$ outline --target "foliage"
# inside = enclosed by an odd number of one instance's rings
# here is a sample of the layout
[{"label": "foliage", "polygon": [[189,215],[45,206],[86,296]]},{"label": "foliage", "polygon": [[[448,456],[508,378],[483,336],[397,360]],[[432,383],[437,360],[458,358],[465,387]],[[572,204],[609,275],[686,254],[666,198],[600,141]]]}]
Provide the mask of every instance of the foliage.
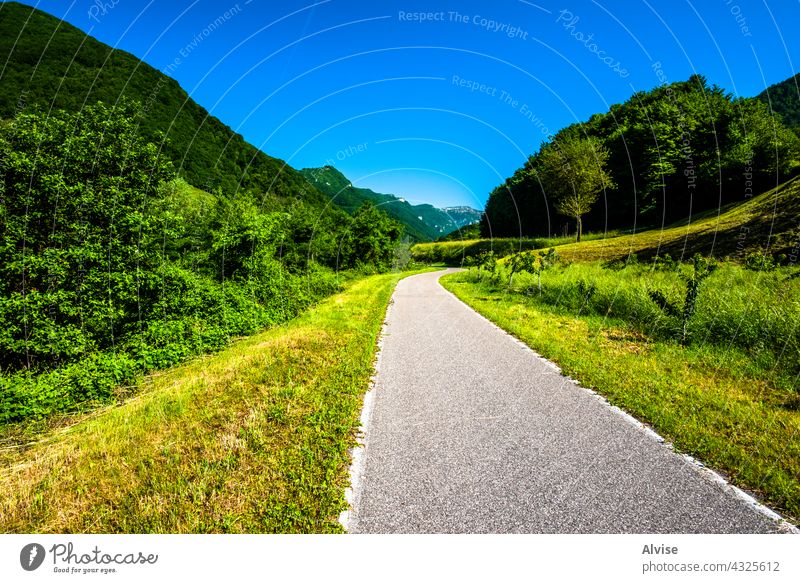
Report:
[{"label": "foliage", "polygon": [[157,205],[158,190],[172,175],[154,144],[146,144],[136,134],[129,107],[114,112],[100,105],[87,107],[78,114],[55,113],[47,117],[26,113],[0,128],[0,171],[3,175],[0,242],[0,320],[4,327],[0,365],[4,368],[34,368],[113,346],[120,337],[140,328],[139,307],[155,301],[157,283],[148,276],[161,262],[158,242],[163,220],[151,211]]},{"label": "foliage", "polygon": [[669,253],[665,253],[660,255],[656,255],[653,259],[652,263],[652,267],[654,270],[673,271],[677,270],[680,264],[674,260]]},{"label": "foliage", "polygon": [[509,279],[508,283],[509,287],[513,284],[513,278],[515,273],[520,272],[534,273],[538,259],[537,255],[532,252],[524,252],[514,254],[508,257],[506,261],[507,270]]},{"label": "foliage", "polygon": [[583,138],[567,135],[542,147],[533,166],[533,172],[540,182],[544,192],[553,198],[555,210],[576,220],[576,240],[580,243],[582,232],[582,216],[589,212],[602,191],[614,186],[612,179],[605,170],[609,155],[608,149],[595,137]]},{"label": "foliage", "polygon": [[174,177],[174,171],[157,146],[144,140],[137,132],[134,103],[123,102],[115,108],[95,103],[74,114],[56,110],[47,115],[26,111],[0,126],[0,411],[0,423],[45,416],[58,411],[84,410],[117,399],[144,372],[172,366],[189,357],[221,349],[234,337],[246,335],[297,316],[315,302],[339,289],[339,278],[334,272],[343,251],[345,267],[384,271],[392,267],[401,228],[376,208],[366,208],[345,225],[337,220],[344,215],[323,215],[303,201],[275,205],[249,191],[205,193]]},{"label": "foliage", "polygon": [[554,248],[549,248],[545,253],[532,251],[517,253],[510,256],[505,260],[505,265],[509,278],[509,287],[512,287],[514,274],[520,272],[524,272],[536,275],[538,283],[538,290],[541,291],[541,273],[557,264],[561,260]]},{"label": "foliage", "polygon": [[744,263],[746,268],[756,271],[770,271],[776,267],[776,262],[773,258],[761,251],[755,251],[746,255]]},{"label": "foliage", "polygon": [[781,82],[774,84],[757,96],[757,98],[766,104],[771,107],[772,111],[779,115],[785,125],[796,130],[800,129],[800,99],[798,95],[798,84],[800,81],[800,75],[796,75]]},{"label": "foliage", "polygon": [[800,152],[800,138],[771,114],[767,105],[756,99],[735,98],[716,86],[709,85],[704,77],[696,75],[684,82],[665,84],[649,91],[636,93],[624,103],[612,105],[608,113],[593,115],[587,122],[569,126],[561,130],[508,179],[492,191],[486,206],[481,231],[483,237],[542,236],[563,232],[569,227],[559,220],[536,171],[542,157],[560,142],[585,138],[599,141],[608,152],[606,170],[617,184],[604,192],[604,204],[596,206],[583,220],[588,229],[629,228],[644,225],[658,226],[727,204],[745,201],[787,179],[792,173]]},{"label": "foliage", "polygon": [[680,336],[681,342],[686,342],[687,336],[688,324],[695,312],[697,303],[697,298],[701,283],[717,269],[717,265],[714,261],[704,258],[699,254],[695,254],[691,263],[691,270],[688,275],[680,274],[686,283],[686,292],[682,308],[671,302],[660,290],[652,290],[648,292],[651,299],[670,316],[680,319]]},{"label": "foliage", "polygon": [[388,271],[392,266],[394,258],[394,251],[402,234],[402,226],[382,212],[369,202],[365,202],[355,214],[348,230],[342,239],[340,253],[341,265],[346,268],[363,268],[367,266],[373,267],[380,272]]}]

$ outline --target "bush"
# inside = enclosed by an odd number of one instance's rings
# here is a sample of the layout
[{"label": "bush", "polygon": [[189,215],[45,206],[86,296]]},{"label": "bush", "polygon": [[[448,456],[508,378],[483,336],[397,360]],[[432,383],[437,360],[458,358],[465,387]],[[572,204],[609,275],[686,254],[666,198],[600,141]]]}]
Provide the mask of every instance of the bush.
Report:
[{"label": "bush", "polygon": [[771,271],[777,267],[775,260],[771,257],[759,251],[753,252],[746,255],[744,264],[746,268],[755,271]]}]

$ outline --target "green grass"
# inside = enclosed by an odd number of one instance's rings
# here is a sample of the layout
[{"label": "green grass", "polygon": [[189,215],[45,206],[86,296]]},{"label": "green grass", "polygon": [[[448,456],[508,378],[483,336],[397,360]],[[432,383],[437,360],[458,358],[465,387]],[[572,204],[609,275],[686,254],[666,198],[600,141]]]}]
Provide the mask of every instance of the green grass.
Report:
[{"label": "green grass", "polygon": [[650,272],[642,266],[616,271],[594,264],[575,264],[550,270],[543,274],[541,296],[535,278],[527,274],[516,275],[513,289],[509,290],[506,277],[497,284],[477,277],[475,270],[444,277],[441,283],[469,305],[561,367],[565,374],[606,396],[612,402],[652,426],[679,448],[726,474],[734,483],[760,495],[765,501],[796,521],[800,516],[800,402],[797,389],[800,281],[786,278],[786,270],[765,274],[750,272],[735,266],[724,266],[702,285],[688,346],[674,340],[674,325],[647,297],[647,288],[658,288],[679,299],[682,285],[675,273]]},{"label": "green grass", "polygon": [[[486,252],[493,252],[496,256],[500,257],[523,251],[541,249],[574,242],[574,237],[553,237],[551,238],[505,238],[440,241],[427,243],[418,243],[412,246],[411,251],[412,258],[416,261],[426,263],[440,263],[448,265],[462,265],[465,259],[472,258]],[[584,235],[584,241],[618,236],[618,232],[614,231],[606,233],[592,233]]]},{"label": "green grass", "polygon": [[[401,275],[378,275],[359,280],[292,322],[244,339],[218,354],[146,378],[134,399],[80,418],[66,418],[63,429],[52,428],[31,445],[6,446],[0,455],[0,532],[123,532],[194,533],[217,532],[340,532],[337,516],[346,506],[343,495],[348,479],[349,449],[354,445],[363,394],[369,384],[377,338],[393,287]],[[6,444],[15,435],[6,432]]]}]

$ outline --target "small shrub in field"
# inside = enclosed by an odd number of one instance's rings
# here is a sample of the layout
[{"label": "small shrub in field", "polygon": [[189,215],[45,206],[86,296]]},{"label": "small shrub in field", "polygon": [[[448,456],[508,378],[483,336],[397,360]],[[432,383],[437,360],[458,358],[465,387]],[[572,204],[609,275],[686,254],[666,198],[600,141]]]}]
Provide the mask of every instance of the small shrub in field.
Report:
[{"label": "small shrub in field", "polygon": [[681,312],[674,303],[669,300],[660,290],[650,290],[648,293],[650,298],[658,305],[658,307],[668,315],[675,318],[681,318]]},{"label": "small shrub in field", "polygon": [[549,248],[546,252],[542,253],[530,252],[524,252],[511,255],[506,262],[509,272],[509,288],[512,286],[514,274],[523,272],[538,276],[538,290],[541,291],[541,276],[543,272],[551,268],[562,260],[554,248]]},{"label": "small shrub in field", "polygon": [[748,254],[745,258],[744,264],[746,268],[755,271],[771,271],[777,267],[775,260],[771,257],[763,253],[757,251]]},{"label": "small shrub in field", "polygon": [[597,289],[595,283],[591,282],[587,282],[581,279],[577,282],[577,287],[579,294],[583,297],[585,302],[589,302],[594,295]]},{"label": "small shrub in field", "polygon": [[488,252],[485,252],[476,257],[475,262],[479,270],[487,271],[493,278],[497,271],[497,258],[493,250]]},{"label": "small shrub in field", "polygon": [[687,340],[688,325],[696,309],[697,299],[701,283],[717,269],[717,264],[712,260],[705,259],[700,254],[695,254],[691,264],[691,273],[682,277],[686,282],[686,292],[683,306],[679,307],[658,290],[649,291],[649,297],[666,313],[671,316],[681,318],[681,343]]},{"label": "small shrub in field", "polygon": [[553,267],[562,260],[555,249],[556,248],[549,248],[545,253],[539,256],[539,260],[533,272],[537,277],[538,290],[540,293],[542,288],[541,281],[541,277],[543,272]]},{"label": "small shrub in field", "polygon": [[524,252],[511,255],[508,259],[507,264],[509,271],[509,280],[508,284],[510,288],[512,286],[514,274],[518,272],[524,272],[533,273],[534,270],[538,262],[536,255],[531,252]]},{"label": "small shrub in field", "polygon": [[652,266],[654,270],[669,271],[678,271],[680,264],[673,259],[670,254],[665,254],[656,256],[653,260]]}]

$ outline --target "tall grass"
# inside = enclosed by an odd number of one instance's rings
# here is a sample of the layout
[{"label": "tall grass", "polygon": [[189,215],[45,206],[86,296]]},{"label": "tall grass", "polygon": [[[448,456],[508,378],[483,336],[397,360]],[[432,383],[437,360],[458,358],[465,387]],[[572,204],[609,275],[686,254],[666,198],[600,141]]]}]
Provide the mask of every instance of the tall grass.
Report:
[{"label": "tall grass", "polygon": [[[792,269],[778,269],[766,272],[749,270],[731,263],[723,263],[700,285],[695,311],[686,324],[686,338],[682,339],[682,322],[680,317],[664,310],[651,296],[657,291],[674,305],[682,306],[685,300],[689,267],[682,264],[670,269],[658,269],[649,264],[619,264],[612,266],[595,262],[562,264],[544,272],[541,277],[541,291],[536,276],[523,272],[514,276],[510,291],[530,297],[534,302],[549,305],[577,315],[597,315],[625,323],[630,327],[654,339],[704,343],[743,349],[762,364],[785,372],[790,386],[797,383],[791,376],[800,373],[800,278],[794,277]],[[468,281],[482,281],[496,289],[508,287],[508,267],[500,263],[494,277],[484,271],[472,270],[464,276]]]}]

